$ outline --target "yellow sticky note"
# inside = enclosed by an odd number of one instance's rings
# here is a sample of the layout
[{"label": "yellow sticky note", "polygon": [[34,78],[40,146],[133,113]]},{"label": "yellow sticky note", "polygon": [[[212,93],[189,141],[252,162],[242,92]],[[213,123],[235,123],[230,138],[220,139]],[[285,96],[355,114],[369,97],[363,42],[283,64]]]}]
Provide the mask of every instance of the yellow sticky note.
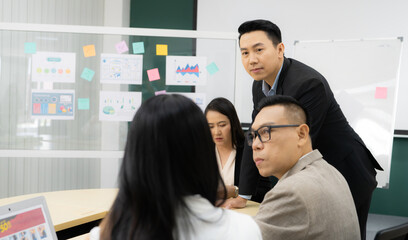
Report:
[{"label": "yellow sticky note", "polygon": [[94,45],[85,45],[87,46],[83,46],[84,57],[89,57],[96,56],[95,47]]},{"label": "yellow sticky note", "polygon": [[168,55],[168,45],[164,44],[157,44],[156,47],[156,55],[160,55],[164,56]]}]

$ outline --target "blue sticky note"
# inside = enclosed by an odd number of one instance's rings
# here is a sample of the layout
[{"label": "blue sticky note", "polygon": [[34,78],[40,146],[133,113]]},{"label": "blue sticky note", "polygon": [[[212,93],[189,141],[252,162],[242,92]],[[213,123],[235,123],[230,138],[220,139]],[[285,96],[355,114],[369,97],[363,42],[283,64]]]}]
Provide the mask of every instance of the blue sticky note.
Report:
[{"label": "blue sticky note", "polygon": [[90,107],[90,103],[89,98],[78,98],[78,110],[89,110]]},{"label": "blue sticky note", "polygon": [[24,52],[27,54],[35,54],[36,52],[36,43],[34,42],[28,42],[24,43]]},{"label": "blue sticky note", "polygon": [[207,66],[206,68],[207,70],[210,74],[211,75],[212,75],[219,71],[218,67],[217,66],[213,61],[212,63]]},{"label": "blue sticky note", "polygon": [[136,54],[141,54],[145,53],[144,44],[144,42],[134,42],[133,44],[132,42],[133,49],[133,53]]},{"label": "blue sticky note", "polygon": [[86,68],[84,68],[82,74],[81,73],[81,78],[82,78],[88,81],[92,81],[92,79],[95,73],[93,70]]}]

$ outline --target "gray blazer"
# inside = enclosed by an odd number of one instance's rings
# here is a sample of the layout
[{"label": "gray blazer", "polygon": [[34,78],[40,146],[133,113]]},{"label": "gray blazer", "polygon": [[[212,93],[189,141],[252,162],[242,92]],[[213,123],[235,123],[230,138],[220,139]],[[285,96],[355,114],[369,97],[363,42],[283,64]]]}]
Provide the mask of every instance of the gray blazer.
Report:
[{"label": "gray blazer", "polygon": [[317,240],[360,240],[359,224],[352,196],[346,181],[340,172],[326,162],[318,150],[314,151],[303,157],[280,179],[273,189],[268,192],[260,206],[258,214],[254,218],[261,230],[263,239],[284,240],[310,239]]}]

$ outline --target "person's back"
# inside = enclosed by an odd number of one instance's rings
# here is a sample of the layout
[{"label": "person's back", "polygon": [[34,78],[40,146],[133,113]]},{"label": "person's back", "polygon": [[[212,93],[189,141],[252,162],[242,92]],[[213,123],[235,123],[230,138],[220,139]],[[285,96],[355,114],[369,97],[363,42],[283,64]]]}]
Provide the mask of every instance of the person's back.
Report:
[{"label": "person's back", "polygon": [[249,239],[261,239],[261,234],[259,228],[253,219],[248,215],[241,214],[228,209],[216,208],[203,198],[198,195],[185,197],[187,205],[191,211],[187,216],[183,215],[178,215],[178,226],[186,226],[186,219],[190,222],[193,229],[183,227],[179,227],[178,232],[177,239],[182,240],[188,240],[192,239],[199,240],[209,240],[214,239],[233,240],[240,239],[244,240]]},{"label": "person's back", "polygon": [[[119,175],[119,192],[111,209],[101,225],[101,233],[97,229],[91,232],[91,239],[162,239],[170,240],[175,239],[213,239],[213,233],[217,233],[225,239],[247,239],[250,235],[254,239],[261,239],[261,234],[259,228],[254,221],[248,216],[230,212],[216,207],[218,188],[225,188],[217,166],[214,146],[208,124],[202,111],[196,104],[186,97],[179,95],[161,95],[150,98],[142,104],[130,125],[124,156]],[[242,232],[241,236],[234,235],[229,236],[228,232],[233,232],[237,225]],[[241,225],[235,224],[237,220]]]}]

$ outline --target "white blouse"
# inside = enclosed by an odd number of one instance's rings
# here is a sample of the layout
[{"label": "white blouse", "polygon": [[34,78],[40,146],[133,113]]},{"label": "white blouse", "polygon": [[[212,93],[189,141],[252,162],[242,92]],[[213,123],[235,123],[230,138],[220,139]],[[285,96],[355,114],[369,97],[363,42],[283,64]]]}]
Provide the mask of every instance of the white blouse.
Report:
[{"label": "white blouse", "polygon": [[[261,230],[251,216],[230,210],[214,207],[210,202],[199,195],[185,196],[185,201],[187,206],[191,211],[186,216],[182,216],[178,213],[177,220],[176,218],[178,228],[174,231],[177,233],[178,240],[216,240],[220,239],[227,240],[245,240],[249,239],[254,240],[262,240]],[[99,227],[95,227],[90,233],[90,240],[99,240],[100,235],[100,231]],[[185,227],[187,222],[190,227]]]},{"label": "white blouse", "polygon": [[216,147],[216,156],[219,169],[225,185],[234,185],[235,162],[236,152],[236,151],[234,148],[231,152],[223,168],[222,166],[221,159],[218,151]]},{"label": "white blouse", "polygon": [[217,240],[221,239],[226,240],[245,240],[249,239],[254,240],[261,240],[262,238],[260,230],[258,226],[250,215],[243,214],[230,210],[214,207],[208,200],[203,198],[200,195],[186,196],[186,203],[188,207],[192,212],[189,215],[189,222],[191,223],[192,229],[187,229],[184,225],[186,220],[179,217],[177,221],[179,226],[178,231],[178,240]]}]

